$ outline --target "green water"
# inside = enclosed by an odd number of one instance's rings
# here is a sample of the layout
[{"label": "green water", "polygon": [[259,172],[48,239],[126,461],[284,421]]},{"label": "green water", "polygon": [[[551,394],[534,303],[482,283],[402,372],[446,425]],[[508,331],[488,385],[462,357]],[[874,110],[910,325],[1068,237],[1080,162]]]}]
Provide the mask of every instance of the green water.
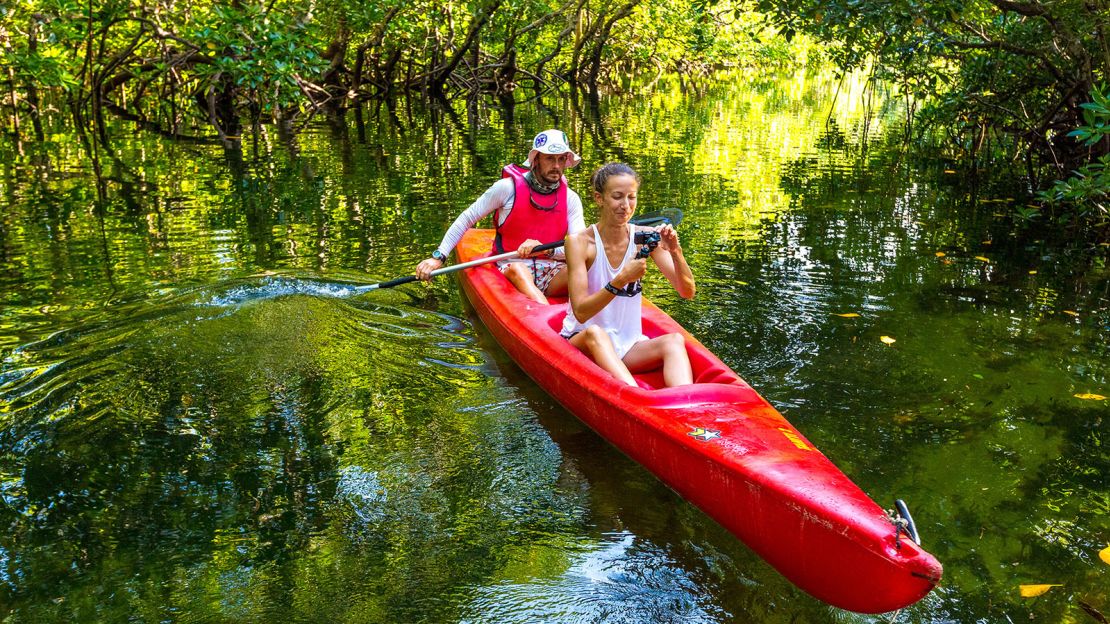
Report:
[{"label": "green water", "polygon": [[[446,226],[543,127],[562,127],[585,158],[569,182],[583,192],[590,170],[609,159],[626,160],[642,172],[641,209],[682,208],[682,239],[700,286],[697,299],[683,302],[656,279],[646,293],[738,371],[883,507],[907,499],[927,547],[946,567],[941,588],[896,616],[896,622],[1093,622],[1082,604],[1110,616],[1110,568],[1097,554],[1110,544],[1110,407],[1074,394],[1109,395],[1110,285],[1106,248],[1018,231],[1010,218],[1012,193],[977,186],[956,164],[901,151],[899,106],[828,78],[797,76],[776,80],[737,79],[711,88],[665,82],[632,97],[589,100],[551,97],[506,111],[481,105],[447,110],[414,102],[311,123],[295,136],[269,126],[239,154],[141,136],[118,140],[93,163],[73,135],[56,128],[49,148],[0,146],[0,621],[701,622],[889,622],[893,616],[859,616],[828,607],[799,592],[734,538],[560,408],[516,368],[468,312],[453,279],[351,297],[349,287],[404,275],[434,248]],[[1061,584],[1039,598],[1020,598],[1019,584]]]}]

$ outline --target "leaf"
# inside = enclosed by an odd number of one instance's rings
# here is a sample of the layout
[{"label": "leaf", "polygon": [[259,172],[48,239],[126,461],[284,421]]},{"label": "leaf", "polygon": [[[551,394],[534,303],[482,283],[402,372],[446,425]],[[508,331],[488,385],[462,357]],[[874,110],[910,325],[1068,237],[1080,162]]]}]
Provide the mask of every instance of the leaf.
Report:
[{"label": "leaf", "polygon": [[[1098,394],[1090,393],[1078,393],[1073,395],[1074,397],[1085,400],[1094,400],[1099,401],[1106,400],[1107,397]],[[1108,548],[1101,552],[1100,555],[1108,564],[1110,561],[1106,559],[1110,556],[1110,548]]]},{"label": "leaf", "polygon": [[884,343],[888,345],[891,345],[897,341],[893,338],[889,336],[880,336],[880,340]]},{"label": "leaf", "polygon": [[1029,273],[1029,275],[1035,275],[1037,274],[1037,270],[1030,270]]},{"label": "leaf", "polygon": [[975,256],[975,259],[980,260],[980,261],[989,263],[990,259],[986,257],[982,256]]},{"label": "leaf", "polygon": [[1080,316],[1077,312],[1070,310],[1063,310],[1064,313],[1075,317],[1079,317]]},{"label": "leaf", "polygon": [[947,169],[949,170],[944,170],[944,173],[947,174],[955,174],[956,172],[955,170]]},{"label": "leaf", "polygon": [[942,258],[946,256],[946,254],[947,253],[938,251],[938,252],[935,253],[935,256],[939,258]]},{"label": "leaf", "polygon": [[845,313],[841,314],[834,314],[837,316],[844,318],[855,318],[860,317],[860,315],[856,313]]},{"label": "leaf", "polygon": [[1099,552],[1099,556],[1102,561],[1110,566],[1110,546],[1108,546]]},{"label": "leaf", "polygon": [[1035,597],[1042,595],[1048,591],[1053,587],[1058,587],[1063,585],[1061,584],[1033,584],[1029,585],[1020,585],[1019,588],[1021,596],[1026,598]]}]

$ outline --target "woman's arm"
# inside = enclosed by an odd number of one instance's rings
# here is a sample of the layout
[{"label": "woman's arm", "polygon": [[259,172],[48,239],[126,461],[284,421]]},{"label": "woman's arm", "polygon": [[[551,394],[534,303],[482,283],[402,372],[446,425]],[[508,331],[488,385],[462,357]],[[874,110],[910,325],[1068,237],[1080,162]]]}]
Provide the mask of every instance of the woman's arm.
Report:
[{"label": "woman's arm", "polygon": [[677,233],[671,225],[667,224],[653,229],[659,232],[661,239],[660,243],[652,253],[651,257],[663,274],[681,297],[689,300],[696,295],[696,284],[691,270],[684,257]]},{"label": "woman's arm", "polygon": [[[598,254],[604,254],[604,250],[594,248],[589,244],[592,237],[592,231],[587,229],[566,239],[566,252],[568,276],[568,296],[575,319],[580,323],[584,323],[598,313],[614,299],[615,295],[603,288],[595,293],[588,293],[588,279],[587,274],[590,263],[597,261]],[[646,259],[629,260],[621,271],[609,282],[619,290],[629,283],[641,278],[646,270]]]}]

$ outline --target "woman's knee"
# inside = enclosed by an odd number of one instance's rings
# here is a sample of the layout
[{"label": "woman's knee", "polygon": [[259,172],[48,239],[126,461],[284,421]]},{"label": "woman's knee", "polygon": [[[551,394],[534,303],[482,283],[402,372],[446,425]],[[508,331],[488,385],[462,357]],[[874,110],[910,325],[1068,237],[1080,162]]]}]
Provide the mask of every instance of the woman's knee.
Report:
[{"label": "woman's knee", "polygon": [[673,333],[663,336],[664,343],[664,347],[667,351],[676,352],[685,352],[685,339],[683,335],[678,333]]},{"label": "woman's knee", "polygon": [[585,335],[585,340],[592,352],[596,353],[598,349],[602,349],[606,347],[611,347],[611,341],[607,333],[599,326],[594,325],[586,328],[582,331]]}]

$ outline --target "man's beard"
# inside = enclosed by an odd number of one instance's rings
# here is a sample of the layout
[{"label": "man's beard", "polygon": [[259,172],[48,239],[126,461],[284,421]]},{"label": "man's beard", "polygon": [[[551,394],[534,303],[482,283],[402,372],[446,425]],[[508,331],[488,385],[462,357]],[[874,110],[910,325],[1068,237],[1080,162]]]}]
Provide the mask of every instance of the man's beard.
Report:
[{"label": "man's beard", "polygon": [[530,171],[523,176],[533,190],[542,194],[549,194],[557,190],[560,182],[560,179],[551,184],[543,184],[534,173]]}]

